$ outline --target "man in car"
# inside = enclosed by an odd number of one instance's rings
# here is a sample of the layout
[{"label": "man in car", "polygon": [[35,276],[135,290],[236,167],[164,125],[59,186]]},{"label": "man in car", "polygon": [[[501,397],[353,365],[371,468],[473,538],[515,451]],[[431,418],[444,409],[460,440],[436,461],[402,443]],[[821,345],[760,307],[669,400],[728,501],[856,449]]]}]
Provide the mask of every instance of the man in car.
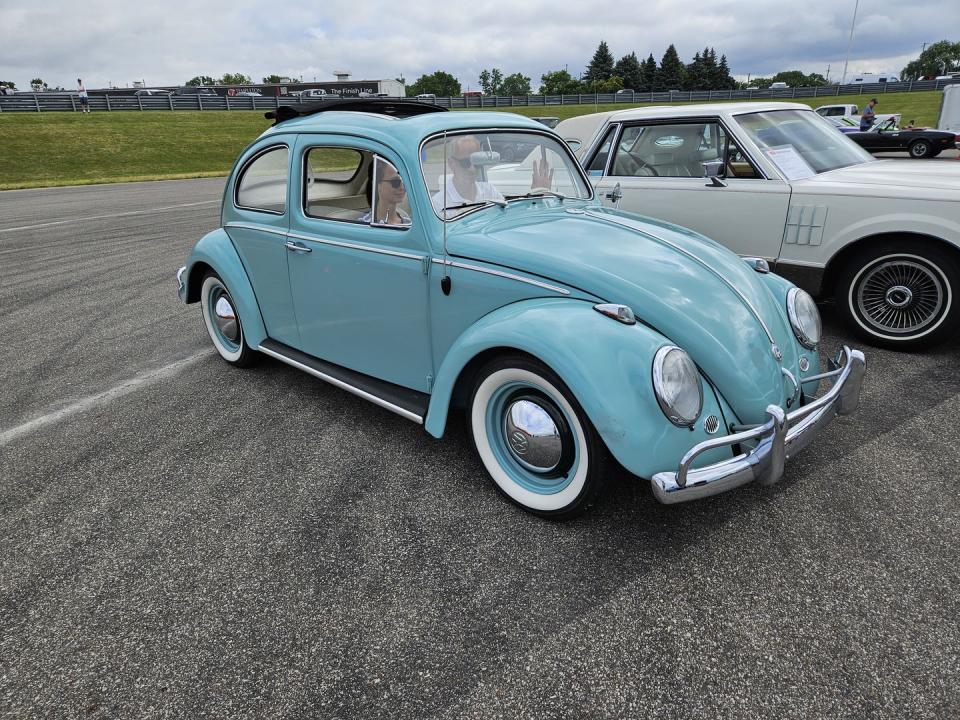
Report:
[{"label": "man in car", "polygon": [[[442,187],[432,198],[433,205],[439,213],[445,207],[449,209],[476,203],[493,202],[505,202],[502,193],[491,183],[479,180],[477,168],[473,163],[473,154],[481,150],[481,144],[474,135],[466,135],[452,139],[447,146],[447,163],[452,174],[446,175],[446,197]],[[533,169],[532,189],[552,187],[553,173],[544,157],[539,164],[534,160]]]}]

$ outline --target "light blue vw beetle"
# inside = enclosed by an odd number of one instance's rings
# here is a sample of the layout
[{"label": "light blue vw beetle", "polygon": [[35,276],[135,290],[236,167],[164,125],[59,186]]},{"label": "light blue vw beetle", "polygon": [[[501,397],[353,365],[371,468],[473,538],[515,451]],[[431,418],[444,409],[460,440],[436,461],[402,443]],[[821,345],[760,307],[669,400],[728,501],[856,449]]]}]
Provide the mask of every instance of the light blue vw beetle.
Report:
[{"label": "light blue vw beetle", "polygon": [[754,258],[743,260],[714,242],[684,228],[599,206],[575,157],[553,132],[533,120],[502,113],[451,113],[419,103],[359,99],[277,111],[276,123],[240,155],[226,184],[220,228],[201,238],[177,275],[181,299],[200,304],[207,332],[223,360],[241,367],[266,354],[423,425],[429,434],[441,438],[454,408],[462,408],[478,455],[499,490],[528,511],[554,518],[575,516],[590,507],[602,489],[607,452],[631,473],[650,480],[655,496],[666,504],[701,498],[753,481],[766,485],[779,481],[787,458],[811,442],[834,417],[856,410],[865,366],[863,353],[843,346],[825,373],[819,362],[820,318],[812,299]]}]

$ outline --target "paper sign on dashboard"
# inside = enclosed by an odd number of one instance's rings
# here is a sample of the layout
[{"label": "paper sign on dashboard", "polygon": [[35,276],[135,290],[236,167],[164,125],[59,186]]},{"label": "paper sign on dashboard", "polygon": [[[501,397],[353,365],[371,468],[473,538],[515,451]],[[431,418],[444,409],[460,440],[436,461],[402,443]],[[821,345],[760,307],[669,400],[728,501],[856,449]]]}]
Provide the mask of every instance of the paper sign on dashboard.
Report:
[{"label": "paper sign on dashboard", "polygon": [[786,145],[766,149],[766,153],[788,180],[792,181],[813,177],[816,173],[795,149],[792,145]]}]

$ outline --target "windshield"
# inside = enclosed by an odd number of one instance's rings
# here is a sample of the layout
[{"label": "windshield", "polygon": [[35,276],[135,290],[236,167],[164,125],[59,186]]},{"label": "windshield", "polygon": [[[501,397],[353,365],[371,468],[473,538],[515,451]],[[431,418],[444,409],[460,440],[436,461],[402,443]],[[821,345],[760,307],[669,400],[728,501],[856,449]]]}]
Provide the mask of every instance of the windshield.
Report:
[{"label": "windshield", "polygon": [[505,205],[508,201],[529,197],[542,196],[559,198],[590,199],[591,188],[584,180],[578,165],[567,149],[556,138],[530,131],[481,131],[452,132],[436,137],[425,143],[421,153],[421,168],[435,211],[440,218],[454,219],[475,208],[491,204]]},{"label": "windshield", "polygon": [[736,117],[738,123],[753,141],[778,167],[788,180],[795,180],[847,166],[873,161],[872,156],[812,111],[792,110],[779,110],[740,115]]}]

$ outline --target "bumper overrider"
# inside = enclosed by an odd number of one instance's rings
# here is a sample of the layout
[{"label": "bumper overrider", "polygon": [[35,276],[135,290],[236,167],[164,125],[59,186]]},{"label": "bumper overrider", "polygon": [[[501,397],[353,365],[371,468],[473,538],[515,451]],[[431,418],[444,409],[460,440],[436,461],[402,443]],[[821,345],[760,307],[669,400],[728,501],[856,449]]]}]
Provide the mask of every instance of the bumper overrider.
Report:
[{"label": "bumper overrider", "polygon": [[[836,415],[847,415],[857,410],[866,359],[861,351],[844,346],[829,372],[803,379],[804,384],[817,380],[833,380],[833,386],[820,397],[789,413],[774,404],[767,407],[768,422],[751,429],[699,443],[685,454],[677,471],[657,473],[652,479],[652,488],[659,502],[669,504],[683,502],[717,494],[752,481],[765,485],[775,484],[782,477],[786,460],[812,442],[822,429],[828,425]],[[750,441],[759,441],[750,451],[719,463],[691,470],[691,465],[700,454],[712,449],[739,444]]]},{"label": "bumper overrider", "polygon": [[178,269],[176,276],[178,287],[178,295],[181,301],[186,302],[187,292],[186,282],[183,276],[187,268],[184,266]]}]

